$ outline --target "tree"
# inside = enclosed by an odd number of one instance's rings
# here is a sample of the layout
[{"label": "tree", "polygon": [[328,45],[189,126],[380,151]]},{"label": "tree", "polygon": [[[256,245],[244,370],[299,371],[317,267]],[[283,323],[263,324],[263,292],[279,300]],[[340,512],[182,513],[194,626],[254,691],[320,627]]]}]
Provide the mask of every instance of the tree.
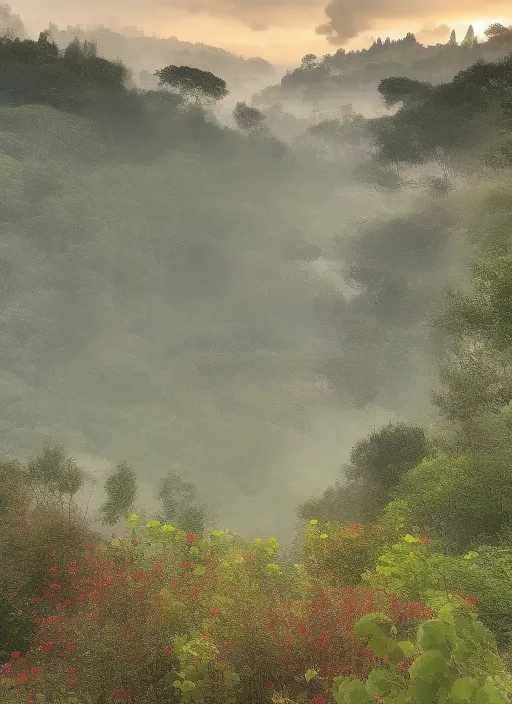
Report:
[{"label": "tree", "polygon": [[237,125],[240,129],[248,131],[256,128],[267,118],[262,112],[255,108],[250,106],[247,106],[245,102],[237,102],[237,103],[233,112],[233,116]]},{"label": "tree", "polygon": [[468,29],[464,39],[462,42],[462,46],[473,47],[473,46],[475,42],[475,34],[474,29],[472,25],[470,25]]},{"label": "tree", "polygon": [[180,66],[170,65],[154,73],[159,79],[159,86],[167,86],[177,91],[186,99],[195,99],[196,103],[203,101],[208,102],[215,102],[227,96],[229,92],[226,86],[226,82],[222,79],[210,72],[186,66]]},{"label": "tree", "polygon": [[317,65],[317,57],[315,54],[311,53],[307,54],[302,58],[301,63],[301,68],[305,70],[311,69],[316,67]]},{"label": "tree", "polygon": [[484,34],[490,39],[501,37],[508,35],[511,31],[509,27],[507,27],[500,23],[493,23],[485,30]]},{"label": "tree", "polygon": [[177,472],[170,470],[163,478],[155,498],[161,502],[163,511],[162,516],[167,523],[174,523],[184,530],[198,534],[204,533],[205,509],[197,504],[197,494],[195,486],[191,483],[183,480]]},{"label": "tree", "polygon": [[425,100],[431,96],[433,91],[433,86],[429,83],[422,82],[404,77],[390,77],[382,80],[378,87],[378,92],[383,96],[386,107],[390,108],[401,102],[406,106],[415,105]]},{"label": "tree", "polygon": [[397,485],[402,475],[429,455],[430,447],[422,428],[399,423],[387,425],[379,431],[374,431],[366,438],[357,443],[350,455],[350,464],[347,470],[347,476],[353,480],[361,480],[384,491],[388,492]]},{"label": "tree", "polygon": [[113,526],[119,520],[130,512],[134,505],[137,493],[137,481],[135,471],[128,463],[123,461],[116,466],[116,470],[108,477],[105,486],[107,497],[100,509],[101,514],[105,525]]},{"label": "tree", "polygon": [[10,5],[4,3],[0,3],[0,36],[13,36],[24,40],[26,36],[26,31],[23,23],[19,15],[13,14]]},{"label": "tree", "polygon": [[67,457],[64,448],[58,445],[53,446],[48,444],[44,448],[41,454],[28,460],[26,469],[29,481],[34,489],[39,500],[52,501],[63,508],[67,496],[67,503],[70,507],[73,499],[83,486],[85,481],[85,471],[77,465],[73,458]]},{"label": "tree", "polygon": [[478,547],[483,544],[493,545],[499,542],[501,534],[512,526],[512,473],[510,467],[510,456],[477,452],[452,456],[439,452],[436,456],[424,460],[404,475],[397,490],[397,497],[406,502],[411,516],[417,529],[430,536],[440,538],[448,548],[456,552]]}]

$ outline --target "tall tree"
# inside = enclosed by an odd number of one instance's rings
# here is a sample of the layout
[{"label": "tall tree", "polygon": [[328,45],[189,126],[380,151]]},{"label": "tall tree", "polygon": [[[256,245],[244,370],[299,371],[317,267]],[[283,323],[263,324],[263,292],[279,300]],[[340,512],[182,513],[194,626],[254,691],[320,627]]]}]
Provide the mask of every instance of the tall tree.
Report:
[{"label": "tall tree", "polygon": [[474,30],[473,25],[470,25],[468,29],[464,39],[462,42],[462,46],[473,47],[473,46],[475,42],[475,34]]},{"label": "tall tree", "polygon": [[164,521],[174,523],[184,530],[199,534],[204,531],[205,511],[197,502],[197,492],[195,486],[190,482],[185,481],[177,472],[170,470],[163,478],[155,498],[161,502]]},{"label": "tall tree", "polygon": [[105,486],[107,497],[100,509],[104,525],[114,526],[119,520],[128,514],[133,507],[136,499],[137,491],[137,481],[135,471],[127,462],[123,461],[116,466],[116,470],[108,477]]}]

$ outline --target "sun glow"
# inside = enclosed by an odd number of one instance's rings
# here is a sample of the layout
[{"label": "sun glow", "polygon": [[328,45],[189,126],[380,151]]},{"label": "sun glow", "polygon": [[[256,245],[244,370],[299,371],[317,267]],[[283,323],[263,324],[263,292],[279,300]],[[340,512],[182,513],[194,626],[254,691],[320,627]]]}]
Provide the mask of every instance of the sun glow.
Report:
[{"label": "sun glow", "polygon": [[492,17],[490,18],[480,18],[476,20],[470,21],[468,19],[468,24],[472,23],[476,36],[483,37],[486,29],[492,24],[499,23],[508,26],[510,23],[510,17],[509,19],[501,17],[501,18]]}]

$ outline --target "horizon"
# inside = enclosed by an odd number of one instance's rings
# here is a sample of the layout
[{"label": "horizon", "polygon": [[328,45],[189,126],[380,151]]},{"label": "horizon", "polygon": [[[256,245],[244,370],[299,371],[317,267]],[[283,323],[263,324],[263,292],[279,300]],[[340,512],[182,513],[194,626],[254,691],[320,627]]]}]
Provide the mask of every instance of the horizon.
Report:
[{"label": "horizon", "polygon": [[410,31],[421,37],[438,32],[446,25],[455,30],[459,41],[471,23],[477,36],[482,37],[486,28],[495,21],[507,25],[512,23],[512,18],[498,13],[494,15],[468,15],[451,18],[440,17],[434,22],[411,17],[402,20],[376,21],[373,29],[360,32],[354,37],[335,45],[314,31],[322,13],[309,14],[306,21],[299,24],[288,23],[281,26],[272,26],[263,31],[255,31],[242,22],[229,17],[215,17],[202,13],[195,14],[181,13],[170,21],[161,20],[157,12],[155,17],[145,18],[129,12],[124,16],[109,15],[109,4],[104,12],[72,7],[72,2],[65,11],[54,9],[59,0],[54,1],[45,13],[30,11],[32,0],[22,0],[11,4],[12,11],[20,16],[29,34],[33,36],[53,23],[61,29],[71,26],[81,25],[90,30],[101,25],[115,32],[125,34],[127,30],[143,32],[144,36],[164,39],[175,38],[181,41],[214,46],[247,58],[257,57],[265,59],[278,67],[287,68],[298,64],[306,53],[324,54],[331,53],[342,47],[348,51],[368,47],[378,36],[398,39]]}]

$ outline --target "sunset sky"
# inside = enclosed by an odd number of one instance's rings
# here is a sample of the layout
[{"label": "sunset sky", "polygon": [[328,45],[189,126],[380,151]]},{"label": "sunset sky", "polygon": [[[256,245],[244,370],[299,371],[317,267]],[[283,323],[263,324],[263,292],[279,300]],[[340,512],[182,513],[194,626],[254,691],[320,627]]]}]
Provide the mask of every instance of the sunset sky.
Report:
[{"label": "sunset sky", "polygon": [[211,44],[246,55],[258,55],[280,64],[295,64],[306,52],[323,53],[335,51],[340,45],[349,48],[367,45],[371,38],[379,35],[397,37],[408,31],[416,31],[446,23],[462,32],[471,22],[479,34],[494,20],[507,24],[512,22],[511,0],[431,0],[427,3],[422,0],[145,0],[45,0],[11,0],[12,9],[21,16],[30,33],[35,33],[52,21],[61,26],[79,23],[86,25],[100,23],[115,27],[134,25],[148,34],[154,33],[160,36],[175,36],[183,40]]}]

